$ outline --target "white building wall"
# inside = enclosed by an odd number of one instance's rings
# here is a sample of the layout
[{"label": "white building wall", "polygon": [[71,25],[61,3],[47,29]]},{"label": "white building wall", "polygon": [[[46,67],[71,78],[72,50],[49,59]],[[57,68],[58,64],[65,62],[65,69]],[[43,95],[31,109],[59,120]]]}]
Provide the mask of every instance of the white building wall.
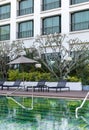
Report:
[{"label": "white building wall", "polygon": [[40,36],[41,30],[41,22],[40,15],[41,5],[40,0],[35,0],[34,3],[34,37],[35,37],[39,34]]},{"label": "white building wall", "polygon": [[61,8],[54,9],[45,11],[41,11],[42,1],[43,0],[34,0],[34,13],[32,14],[25,15],[21,16],[17,16],[18,2],[17,0],[0,0],[0,5],[6,4],[7,3],[11,3],[11,18],[3,20],[0,20],[0,26],[7,24],[10,24],[11,25],[10,30],[11,32],[10,37],[10,41],[17,40],[18,40],[16,35],[17,35],[18,29],[18,23],[22,21],[30,20],[34,20],[34,33],[34,37],[29,38],[27,38],[19,39],[19,40],[23,40],[26,46],[26,47],[30,47],[32,44],[34,40],[34,38],[35,37],[38,35],[40,35],[42,30],[42,19],[45,17],[56,15],[61,15],[61,22],[62,20],[61,26],[61,30],[62,34],[66,34],[70,37],[68,38],[76,38],[76,37],[80,38],[80,39],[85,41],[85,40],[89,41],[89,28],[88,30],[84,30],[78,31],[70,32],[70,20],[71,22],[70,16],[72,12],[88,9],[89,9],[89,2],[87,2],[79,4],[74,5],[70,5],[70,0],[61,0]]},{"label": "white building wall", "polygon": [[69,1],[67,0],[62,0],[62,9],[61,13],[62,15],[61,19],[62,23],[61,24],[62,28],[61,26],[62,30],[62,34],[68,34],[69,32],[69,24],[70,26],[69,22],[70,23],[69,19],[70,21],[69,16]]},{"label": "white building wall", "polygon": [[16,32],[17,34],[16,25],[16,17],[17,9],[16,11],[17,7],[17,1],[15,0],[12,2],[11,0],[11,13],[10,26],[10,32],[11,30],[10,37],[11,42],[12,41],[16,39]]}]

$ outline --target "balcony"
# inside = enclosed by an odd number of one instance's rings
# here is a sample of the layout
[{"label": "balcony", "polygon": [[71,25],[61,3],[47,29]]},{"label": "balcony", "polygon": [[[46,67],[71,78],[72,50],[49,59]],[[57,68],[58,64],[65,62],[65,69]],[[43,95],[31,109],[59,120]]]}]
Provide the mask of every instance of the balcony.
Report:
[{"label": "balcony", "polygon": [[22,10],[17,10],[17,16],[19,16],[23,15],[30,14],[34,12],[34,8],[32,7],[28,7],[30,8],[20,9]]},{"label": "balcony", "polygon": [[61,7],[61,2],[59,1],[55,1],[57,2],[53,2],[45,4],[42,5],[42,11],[53,9]]},{"label": "balcony", "polygon": [[85,21],[85,22],[76,23],[72,23],[71,26],[71,31],[76,31],[89,29],[89,21]]},{"label": "balcony", "polygon": [[33,37],[33,31],[31,30],[27,31],[25,31],[19,32],[17,34],[17,38],[22,38]]},{"label": "balcony", "polygon": [[43,28],[42,33],[42,35],[52,34],[56,32],[57,33],[61,33],[61,26],[55,26],[51,27]]},{"label": "balcony", "polygon": [[87,2],[89,2],[89,0],[71,0],[71,5],[76,4]]},{"label": "balcony", "polygon": [[10,40],[10,34],[2,34],[4,35],[0,35],[0,41],[6,40]]},{"label": "balcony", "polygon": [[11,18],[10,17],[10,12],[6,13],[0,14],[0,20],[5,19]]}]

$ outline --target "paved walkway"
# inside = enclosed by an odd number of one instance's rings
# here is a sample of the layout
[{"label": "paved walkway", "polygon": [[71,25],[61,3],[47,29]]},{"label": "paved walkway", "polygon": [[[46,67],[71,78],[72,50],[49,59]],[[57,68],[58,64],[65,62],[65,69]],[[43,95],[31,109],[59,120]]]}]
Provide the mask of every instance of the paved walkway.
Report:
[{"label": "paved walkway", "polygon": [[[67,91],[57,92],[56,94],[55,90],[53,93],[53,91],[49,92],[41,92],[35,91],[37,92],[33,92],[33,95],[36,97],[48,97],[52,98],[53,97],[60,98],[64,98],[79,99],[84,99],[84,98],[88,92],[89,91]],[[11,95],[20,96],[29,96],[29,98],[32,94],[31,90],[27,91],[21,90],[19,90],[13,93],[13,90],[9,89],[11,90],[0,90],[0,95],[1,95],[5,96],[11,94]],[[89,100],[89,95],[88,98]]]}]

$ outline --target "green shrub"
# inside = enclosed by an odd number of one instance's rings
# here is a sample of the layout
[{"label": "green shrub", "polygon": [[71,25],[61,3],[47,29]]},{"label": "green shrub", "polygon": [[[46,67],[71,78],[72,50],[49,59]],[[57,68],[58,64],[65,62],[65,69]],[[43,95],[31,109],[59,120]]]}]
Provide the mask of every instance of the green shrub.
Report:
[{"label": "green shrub", "polygon": [[8,73],[8,80],[13,81],[13,80],[22,79],[23,80],[24,79],[26,81],[37,81],[41,79],[47,80],[50,81],[51,79],[51,74],[49,73],[44,73],[36,71],[34,72],[28,72],[30,73],[24,72],[21,73],[17,70],[9,70]]},{"label": "green shrub", "polygon": [[18,70],[9,70],[8,73],[8,80],[13,81],[17,79],[19,79],[19,74]]},{"label": "green shrub", "polygon": [[74,82],[80,82],[82,80],[80,79],[76,76],[69,76],[67,79],[67,81]]}]

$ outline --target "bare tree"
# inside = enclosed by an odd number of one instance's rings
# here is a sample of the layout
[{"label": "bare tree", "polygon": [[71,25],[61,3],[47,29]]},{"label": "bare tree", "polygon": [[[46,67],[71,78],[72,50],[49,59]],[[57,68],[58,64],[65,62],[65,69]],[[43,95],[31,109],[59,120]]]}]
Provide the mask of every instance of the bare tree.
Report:
[{"label": "bare tree", "polygon": [[7,70],[8,68],[7,63],[11,60],[12,60],[21,54],[24,50],[24,43],[21,41],[15,41],[11,43],[9,42],[0,42],[0,70],[1,78],[6,78],[7,76]]},{"label": "bare tree", "polygon": [[56,76],[57,79],[62,78],[63,78],[67,77],[70,72],[81,64],[85,64],[89,62],[89,43],[87,42],[83,42],[77,38],[75,39],[67,39],[69,38],[65,35],[53,34],[49,34],[51,35],[47,35],[43,37],[41,36],[37,36],[35,40],[34,45],[33,45],[37,52],[38,52],[38,56],[36,52],[36,57],[39,57],[42,62],[49,70],[52,74]]}]

